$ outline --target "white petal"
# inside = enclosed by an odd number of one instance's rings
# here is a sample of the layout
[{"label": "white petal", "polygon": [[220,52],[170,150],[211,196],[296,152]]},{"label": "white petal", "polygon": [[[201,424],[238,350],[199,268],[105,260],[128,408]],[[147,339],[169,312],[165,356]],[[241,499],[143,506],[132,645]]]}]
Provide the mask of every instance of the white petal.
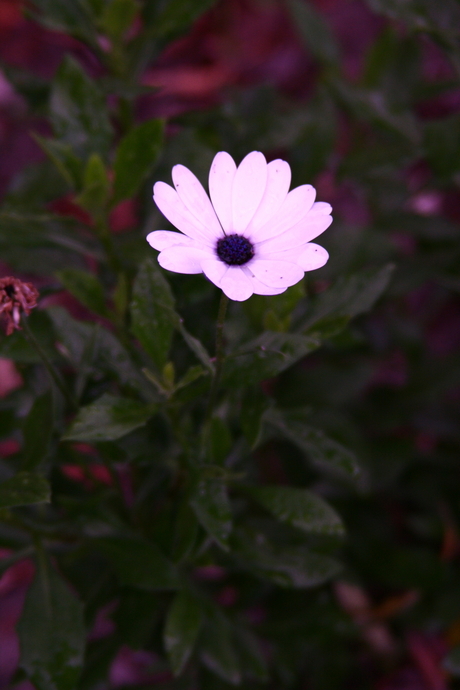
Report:
[{"label": "white petal", "polygon": [[255,294],[262,295],[275,295],[282,294],[288,288],[276,288],[267,286],[262,283],[256,278],[250,272],[245,266],[241,266],[242,269],[248,277],[250,277],[253,289]]},{"label": "white petal", "polygon": [[327,215],[331,214],[332,210],[332,206],[329,203],[325,202],[315,202],[310,210],[309,214],[320,215]]},{"label": "white petal", "polygon": [[221,281],[227,270],[228,266],[224,263],[218,259],[213,259],[209,258],[201,261],[201,267],[203,272],[209,280],[215,284],[216,286],[220,287]]},{"label": "white petal", "polygon": [[299,256],[297,260],[298,265],[305,271],[311,271],[320,268],[325,265],[328,260],[329,256],[328,252],[322,247],[314,243],[309,243],[307,246]]},{"label": "white petal", "polygon": [[313,204],[316,194],[316,190],[310,185],[303,185],[294,189],[290,192],[274,217],[270,220],[262,227],[257,229],[252,235],[253,241],[258,242],[274,237],[284,232],[295,225],[307,215]]},{"label": "white petal", "polygon": [[182,165],[175,165],[172,170],[172,177],[177,193],[185,205],[195,218],[203,224],[207,228],[215,239],[224,235],[222,229],[210,200],[199,180],[189,169]]},{"label": "white petal", "polygon": [[161,266],[166,269],[174,272],[188,274],[202,273],[201,262],[208,257],[205,251],[193,248],[180,246],[173,246],[162,251],[158,256],[158,261]]},{"label": "white petal", "polygon": [[216,213],[224,230],[228,233],[232,227],[232,190],[233,182],[236,171],[236,165],[232,157],[227,152],[219,152],[214,158],[210,169],[209,178],[209,190],[212,203]]},{"label": "white petal", "polygon": [[160,230],[151,232],[147,235],[146,240],[154,249],[161,250],[177,245],[184,246],[189,246],[195,243],[193,240],[182,233]]},{"label": "white petal", "polygon": [[169,185],[163,182],[157,182],[154,186],[154,200],[160,210],[167,219],[182,232],[188,236],[206,245],[210,246],[215,244],[215,237],[187,208],[180,198],[177,192]]},{"label": "white petal", "polygon": [[250,239],[251,231],[261,227],[273,217],[279,209],[285,200],[288,193],[291,180],[291,172],[289,164],[285,161],[278,159],[269,163],[267,167],[267,182],[263,197],[245,233]]},{"label": "white petal", "polygon": [[332,222],[332,217],[328,215],[317,215],[311,216],[308,213],[307,217],[302,220],[293,227],[283,233],[261,243],[256,245],[258,256],[267,257],[272,252],[276,252],[296,248],[319,236],[329,227]]},{"label": "white petal", "polygon": [[244,233],[249,223],[253,217],[261,201],[265,191],[267,178],[267,164],[265,158],[262,153],[255,151],[247,155],[240,164],[236,172],[233,183],[232,194],[232,202],[233,230],[236,233]]},{"label": "white petal", "polygon": [[255,259],[248,267],[257,279],[264,284],[276,288],[286,288],[295,284],[303,278],[304,272],[300,266],[292,262],[267,260],[263,259]]},{"label": "white petal", "polygon": [[254,292],[251,280],[250,278],[246,276],[239,266],[229,266],[221,281],[220,286],[226,296],[235,301],[243,301],[249,298]]}]

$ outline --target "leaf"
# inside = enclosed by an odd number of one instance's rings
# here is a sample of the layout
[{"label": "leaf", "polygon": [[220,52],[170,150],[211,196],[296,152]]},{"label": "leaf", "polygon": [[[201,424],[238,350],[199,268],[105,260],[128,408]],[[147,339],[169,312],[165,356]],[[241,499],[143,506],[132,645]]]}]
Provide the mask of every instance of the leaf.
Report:
[{"label": "leaf", "polygon": [[157,546],[153,543],[135,536],[110,536],[95,539],[92,544],[108,558],[117,574],[121,584],[146,590],[172,590],[180,588],[180,581],[176,568],[163,554]]},{"label": "leaf", "polygon": [[104,96],[97,86],[74,59],[67,56],[59,68],[54,83],[50,101],[51,119],[56,135],[62,142],[71,146],[75,154],[86,161],[92,153],[98,153],[105,159],[109,151],[112,137],[112,129],[109,119]]},{"label": "leaf", "polygon": [[54,424],[53,419],[53,398],[52,391],[48,390],[42,395],[36,398],[24,422],[23,429],[23,434],[24,440],[22,452],[22,468],[25,470],[33,470],[39,467],[47,458],[50,448],[50,442],[52,437]]},{"label": "leaf", "polygon": [[221,479],[209,478],[203,478],[198,481],[193,493],[190,503],[200,523],[205,529],[217,542],[224,550],[228,550],[228,540],[232,527],[232,516],[230,504],[226,487],[224,483]]},{"label": "leaf", "polygon": [[294,363],[319,347],[320,341],[315,338],[295,333],[264,332],[261,336],[246,344],[238,351],[231,355],[224,364],[222,377],[226,386],[246,388],[265,379],[273,377],[285,370]]},{"label": "leaf", "polygon": [[62,440],[93,442],[102,441],[111,441],[122,437],[145,424],[154,412],[154,408],[134,400],[117,397],[104,393],[98,400],[80,409],[76,417],[67,432],[63,435]]},{"label": "leaf", "polygon": [[180,322],[178,328],[178,329],[184,340],[190,349],[207,369],[214,375],[215,368],[213,363],[208,353],[200,341],[190,334]]},{"label": "leaf", "polygon": [[[377,272],[366,270],[347,278],[340,279],[330,288],[309,302],[306,312],[296,326],[297,331],[315,334],[317,325],[323,323],[328,319],[333,321],[342,319],[342,324],[345,325],[346,319],[350,319],[370,310],[386,289],[391,278],[394,268],[394,264],[388,264]],[[336,325],[340,326],[340,321],[336,321]]]},{"label": "leaf", "polygon": [[354,453],[337,441],[329,437],[321,430],[316,429],[303,423],[291,415],[270,409],[263,420],[273,427],[307,454],[311,462],[319,468],[356,482],[361,479],[361,468]]},{"label": "leaf", "polygon": [[46,559],[39,567],[33,583],[27,593],[23,612],[18,627],[21,651],[20,664],[37,690],[75,690],[82,665],[85,645],[85,630],[83,614],[83,606],[75,597],[67,585]]},{"label": "leaf", "polygon": [[127,135],[122,139],[117,150],[114,165],[115,178],[114,189],[114,200],[118,201],[135,195],[144,181],[153,170],[162,148],[164,129],[164,124],[162,120],[153,119],[145,122],[131,129]]},{"label": "leaf", "polygon": [[81,303],[92,311],[103,316],[107,316],[107,311],[104,290],[102,284],[94,274],[74,268],[66,268],[56,273],[59,280],[70,293],[78,299]]},{"label": "leaf", "polygon": [[148,24],[151,24],[155,30],[155,34],[162,37],[174,35],[183,31],[196,19],[216,2],[216,0],[169,0],[166,5],[160,5],[160,12],[158,12],[156,3],[146,9],[145,16]]},{"label": "leaf", "polygon": [[91,16],[82,0],[73,0],[70,3],[65,0],[33,0],[33,5],[40,11],[32,13],[34,19],[50,29],[67,33],[97,46],[97,36],[91,20]]},{"label": "leaf", "polygon": [[75,155],[71,146],[58,140],[48,139],[41,137],[37,134],[33,132],[32,136],[53,163],[62,176],[71,188],[75,190],[81,186],[81,182],[83,175],[83,166],[81,160]]},{"label": "leaf", "polygon": [[260,645],[257,638],[248,630],[239,626],[235,631],[235,639],[238,655],[239,656],[243,673],[251,679],[264,683],[269,680],[269,674],[266,661]]},{"label": "leaf", "polygon": [[47,480],[43,475],[22,471],[0,483],[0,508],[3,508],[42,503],[49,503],[51,499],[51,490]]},{"label": "leaf", "polygon": [[104,163],[98,153],[92,153],[89,157],[86,164],[83,177],[83,188],[79,195],[75,198],[75,202],[90,213],[96,217],[105,210],[110,193],[110,183]]},{"label": "leaf", "polygon": [[262,427],[262,422],[263,416],[269,405],[269,401],[259,388],[253,387],[248,387],[245,391],[243,396],[241,408],[240,421],[244,435],[251,448],[254,448],[258,443]]},{"label": "leaf", "polygon": [[280,520],[300,529],[305,532],[310,533],[333,535],[344,535],[344,527],[340,518],[330,505],[314,493],[305,489],[283,486],[265,486],[261,487],[245,487],[245,491],[267,510]]},{"label": "leaf", "polygon": [[202,624],[203,615],[201,607],[196,598],[189,591],[185,590],[178,593],[174,599],[167,615],[164,633],[164,643],[173,672],[175,676],[179,675],[188,661],[191,655],[199,632]]},{"label": "leaf", "polygon": [[180,320],[174,309],[174,299],[168,283],[161,273],[156,263],[150,259],[146,259],[141,266],[133,286],[133,296],[131,304],[132,332],[138,339],[145,350],[161,371],[168,360],[168,355],[172,340],[173,331]]},{"label": "leaf", "polygon": [[225,681],[234,685],[238,685],[241,679],[240,668],[234,645],[234,638],[232,629],[226,617],[219,610],[214,610],[210,615],[200,640],[200,653],[202,661],[209,669],[220,677]]},{"label": "leaf", "polygon": [[248,568],[261,578],[269,580],[282,587],[293,588],[307,588],[320,585],[336,576],[343,566],[333,558],[312,552],[303,546],[282,548],[276,548],[268,542],[263,534],[256,535],[240,531],[235,537],[234,541],[235,551],[240,557],[240,562],[243,567]]},{"label": "leaf", "polygon": [[287,0],[287,6],[293,21],[293,25],[304,42],[315,58],[326,64],[338,65],[340,56],[338,46],[326,20],[312,5],[311,3],[304,0]]},{"label": "leaf", "polygon": [[113,39],[117,42],[128,31],[138,11],[139,7],[136,0],[111,0],[111,2],[105,6],[100,19],[101,28]]}]

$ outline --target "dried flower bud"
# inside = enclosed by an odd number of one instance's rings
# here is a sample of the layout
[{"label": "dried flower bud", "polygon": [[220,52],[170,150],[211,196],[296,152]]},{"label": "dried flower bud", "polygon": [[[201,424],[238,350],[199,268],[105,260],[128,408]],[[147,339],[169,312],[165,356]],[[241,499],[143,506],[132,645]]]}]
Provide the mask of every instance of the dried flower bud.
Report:
[{"label": "dried flower bud", "polygon": [[25,283],[18,279],[11,277],[0,278],[0,313],[6,321],[6,335],[11,335],[15,329],[21,330],[20,324],[21,310],[28,316],[31,310],[37,305],[38,291],[32,283]]}]

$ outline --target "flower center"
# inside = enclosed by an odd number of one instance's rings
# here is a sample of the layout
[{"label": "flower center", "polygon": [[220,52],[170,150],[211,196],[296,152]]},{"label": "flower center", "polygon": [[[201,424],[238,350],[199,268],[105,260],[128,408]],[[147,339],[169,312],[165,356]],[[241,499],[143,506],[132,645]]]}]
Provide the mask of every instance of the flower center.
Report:
[{"label": "flower center", "polygon": [[237,265],[239,266],[245,264],[253,258],[254,254],[254,248],[250,241],[241,235],[233,234],[219,239],[216,246],[216,251],[220,260],[229,265]]}]

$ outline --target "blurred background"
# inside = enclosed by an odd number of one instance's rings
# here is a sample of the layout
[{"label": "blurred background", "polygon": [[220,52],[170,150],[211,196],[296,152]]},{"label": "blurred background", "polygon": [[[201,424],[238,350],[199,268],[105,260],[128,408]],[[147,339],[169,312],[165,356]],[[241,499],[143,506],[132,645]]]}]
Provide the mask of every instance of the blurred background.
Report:
[{"label": "blurred background", "polygon": [[[322,270],[308,275],[307,294],[318,296],[334,285],[337,292],[350,288],[336,280],[352,275],[365,286],[368,275],[379,276],[369,289],[380,299],[370,312],[357,304],[352,325],[343,332],[332,319],[328,341],[321,349],[264,386],[281,407],[312,407],[314,421],[356,451],[366,470],[359,490],[343,484],[325,491],[345,521],[348,536],[341,550],[346,573],[326,589],[307,591],[300,602],[287,590],[272,599],[270,613],[254,610],[254,621],[261,615],[276,673],[273,687],[308,689],[442,690],[459,685],[460,671],[460,294],[460,3],[455,0],[224,0],[184,3],[176,10],[185,21],[176,23],[173,13],[154,47],[144,40],[136,63],[135,82],[123,86],[132,105],[125,124],[164,117],[167,144],[153,178],[168,181],[173,163],[187,164],[204,182],[215,150],[228,150],[239,161],[249,150],[262,150],[268,159],[283,158],[291,164],[294,185],[312,183],[319,199],[333,205],[334,223],[321,240],[332,257]],[[16,0],[0,0],[0,195],[33,206],[33,193],[48,210],[86,222],[85,214],[57,175],[43,176],[44,153],[35,136],[48,137],[51,131],[47,107],[50,85],[65,55],[71,54],[107,92],[121,88],[80,32],[66,30],[65,21],[56,19],[52,1],[33,4]],[[63,305],[77,318],[88,318],[86,310],[63,286],[49,290],[50,278],[66,259],[64,254],[24,253],[8,229],[0,230],[0,275],[19,275],[45,289],[45,303]],[[26,559],[9,568],[0,579],[0,687],[9,688],[20,655],[15,628],[34,569]],[[135,258],[142,256],[145,233],[162,222],[152,209],[148,188],[142,196],[120,202],[110,213],[111,231]],[[255,452],[262,482],[302,484],[306,480],[295,447],[275,439]],[[146,671],[152,658],[125,645],[113,661],[105,687],[176,687]],[[242,307],[248,322],[280,331],[290,305],[267,307],[264,298],[253,298]],[[160,1],[144,0],[123,30],[126,43],[133,46],[155,22]],[[4,344],[0,351],[0,397],[4,402],[24,381]],[[180,310],[188,303],[191,317],[203,291],[198,278],[172,277]],[[5,427],[0,436],[0,456],[5,459],[17,453],[18,441]],[[222,606],[231,606],[237,590],[219,585]],[[104,636],[114,623],[102,617],[97,635]],[[215,311],[200,325],[204,339]],[[32,688],[26,680],[14,687]]]}]

